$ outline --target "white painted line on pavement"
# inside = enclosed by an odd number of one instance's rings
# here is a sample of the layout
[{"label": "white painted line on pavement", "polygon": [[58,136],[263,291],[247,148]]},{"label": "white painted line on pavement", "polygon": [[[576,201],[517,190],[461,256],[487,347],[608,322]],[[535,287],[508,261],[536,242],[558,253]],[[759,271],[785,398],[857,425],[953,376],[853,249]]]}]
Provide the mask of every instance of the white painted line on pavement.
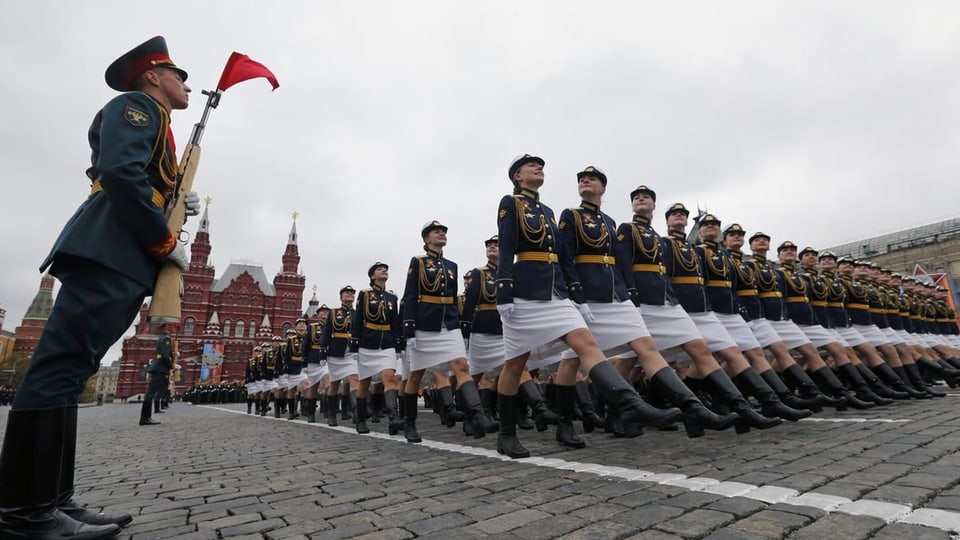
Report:
[{"label": "white painted line on pavement", "polygon": [[[721,481],[704,477],[690,477],[676,473],[655,473],[643,470],[535,456],[521,459],[513,459],[499,454],[493,450],[424,439],[420,446],[456,453],[480,456],[498,460],[622,479],[626,481],[658,483],[728,497],[744,497],[772,504],[813,507],[828,512],[876,517],[888,523],[898,522],[925,526],[960,534],[960,512],[936,509],[919,508],[915,509],[908,505],[868,499],[853,500],[843,497],[813,492],[801,493],[794,489],[772,485],[756,485],[731,481]],[[275,418],[266,416],[260,418],[282,421],[292,425],[327,429],[349,434],[408,444],[402,435],[394,436],[377,432],[358,434],[355,429],[341,426],[333,427],[320,423],[289,422],[286,418]],[[800,421],[882,422],[899,423],[912,421],[908,419],[868,419],[864,418],[824,419],[807,418]],[[246,412],[209,405],[196,405],[202,407],[246,416]]]},{"label": "white painted line on pavement", "polygon": [[809,417],[799,420],[803,422],[819,422],[842,423],[866,423],[870,422],[883,423],[902,423],[911,422],[913,419],[898,419],[876,418],[817,418]]}]

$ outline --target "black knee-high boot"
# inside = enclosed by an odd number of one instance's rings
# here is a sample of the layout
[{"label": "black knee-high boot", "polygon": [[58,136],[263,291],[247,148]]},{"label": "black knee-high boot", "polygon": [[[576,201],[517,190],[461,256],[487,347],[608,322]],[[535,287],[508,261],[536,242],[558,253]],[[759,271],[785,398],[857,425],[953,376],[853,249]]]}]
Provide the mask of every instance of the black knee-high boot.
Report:
[{"label": "black knee-high boot", "polygon": [[818,386],[826,395],[838,398],[843,398],[843,403],[835,407],[837,411],[844,411],[849,406],[859,410],[865,410],[875,407],[875,403],[862,401],[848,392],[830,367],[826,366],[812,372],[811,376]]},{"label": "black knee-high boot", "polygon": [[472,433],[475,438],[482,438],[487,433],[494,433],[499,430],[499,426],[497,422],[488,417],[484,410],[476,384],[472,381],[467,381],[459,386],[458,391],[460,395],[462,404],[468,418],[464,421],[472,424]]},{"label": "black knee-high boot", "polygon": [[338,427],[338,418],[340,398],[339,394],[326,395],[327,403],[327,425],[333,427]]},{"label": "black knee-high boot", "polygon": [[77,406],[73,406],[66,409],[64,428],[64,440],[60,471],[57,507],[61,511],[77,521],[93,525],[104,525],[115,524],[122,527],[132,521],[132,515],[125,513],[103,513],[95,512],[81,506],[73,500],[74,489],[77,424]]},{"label": "black knee-high boot", "polygon": [[928,393],[919,391],[908,385],[906,381],[893,369],[888,365],[884,363],[870,368],[873,372],[887,384],[891,388],[895,391],[903,393],[910,397],[918,399],[928,399],[933,398]]},{"label": "black knee-high boot", "polygon": [[[789,421],[796,421],[809,416],[813,413],[807,409],[793,409],[782,402],[774,391],[764,381],[754,368],[749,367],[737,374],[734,378],[742,392],[752,394],[761,405],[762,415],[769,417],[779,417]],[[782,385],[782,381],[769,369],[772,376]]]},{"label": "black knee-high boot", "polygon": [[823,393],[807,372],[795,362],[780,373],[782,380],[791,388],[795,390],[802,397],[809,400],[817,399],[822,406],[836,407],[839,405],[845,405],[845,399],[832,397]]},{"label": "black knee-high boot", "polygon": [[711,391],[733,411],[739,417],[735,425],[735,431],[739,434],[748,433],[751,427],[759,429],[768,429],[780,424],[782,420],[778,417],[767,417],[755,411],[734,383],[722,369],[716,369],[703,379],[705,387]]},{"label": "black knee-high boot", "polygon": [[494,420],[498,420],[498,413],[495,402],[496,398],[496,394],[495,390],[486,388],[478,390],[485,413]]},{"label": "black knee-high boot", "polygon": [[556,425],[559,421],[559,417],[552,411],[548,407],[538,385],[531,380],[521,383],[518,389],[517,397],[532,410],[534,422],[537,430],[541,432],[546,430],[549,425]]},{"label": "black knee-high boot", "polygon": [[576,391],[574,386],[566,386],[557,384],[553,384],[552,389],[557,407],[559,411],[559,420],[555,438],[557,442],[566,447],[577,449],[583,448],[587,445],[578,435],[573,425],[574,411],[576,396]]},{"label": "black knee-high boot", "polygon": [[892,403],[892,399],[884,398],[874,393],[856,368],[851,362],[837,367],[838,371],[854,390],[856,396],[860,400],[873,403],[877,405],[887,405]]},{"label": "black knee-high boot", "polygon": [[822,406],[818,397],[805,398],[797,395],[787,386],[781,376],[772,369],[760,373],[760,376],[763,380],[785,405],[794,409],[806,409],[814,412],[818,412],[822,411]]},{"label": "black knee-high boot", "polygon": [[599,415],[589,392],[589,383],[584,381],[576,382],[575,389],[575,395],[576,401],[580,408],[584,432],[588,433],[592,433],[596,427],[605,427],[606,420]]},{"label": "black knee-high boot", "polygon": [[384,400],[385,410],[388,420],[388,431],[390,435],[397,435],[402,427],[403,423],[398,411],[398,405],[399,403],[397,390],[387,390],[384,394]]},{"label": "black knee-high boot", "polygon": [[[116,524],[92,525],[78,521],[57,508],[61,492],[65,440],[69,411],[65,408],[34,410],[13,410],[9,413],[0,461],[0,538],[94,540],[113,537],[121,528]],[[72,467],[69,480],[72,485]],[[75,448],[69,453],[72,457]]]},{"label": "black knee-high boot", "polygon": [[917,390],[924,391],[934,397],[945,397],[946,394],[933,389],[925,383],[916,364],[910,364],[904,363],[902,367]]},{"label": "black knee-high boot", "polygon": [[417,430],[416,425],[416,421],[418,410],[418,394],[409,394],[404,396],[405,405],[404,428],[404,435],[407,441],[411,443],[421,443],[422,439]]},{"label": "black knee-high boot", "polygon": [[365,434],[370,431],[366,423],[368,404],[368,398],[359,397],[357,398],[356,417],[356,429],[357,433]]},{"label": "black knee-high boot", "polygon": [[725,415],[717,415],[702,404],[689,387],[680,380],[673,368],[666,367],[659,370],[650,378],[649,387],[670,405],[680,408],[684,413],[684,425],[689,438],[694,438],[702,436],[705,428],[713,430],[723,430],[733,426],[739,417],[733,413]]},{"label": "black knee-high boot", "polygon": [[861,376],[869,387],[878,395],[884,398],[895,399],[909,399],[909,394],[897,391],[889,387],[864,363],[860,363],[855,365],[856,370]]},{"label": "black knee-high boot", "polygon": [[511,395],[498,394],[497,398],[500,418],[500,429],[497,442],[497,452],[512,458],[525,458],[531,455],[520,443],[516,435],[516,417],[518,409],[518,395]]},{"label": "black knee-high boot", "polygon": [[464,414],[457,410],[453,394],[453,389],[449,386],[438,388],[439,413],[442,425],[448,427],[454,427],[457,421],[463,420]]},{"label": "black knee-high boot", "polygon": [[616,411],[623,426],[625,435],[629,437],[642,434],[642,427],[666,427],[680,420],[683,415],[678,408],[658,409],[643,401],[631,384],[627,382],[609,362],[604,361],[597,364],[590,370],[589,376],[598,390]]}]

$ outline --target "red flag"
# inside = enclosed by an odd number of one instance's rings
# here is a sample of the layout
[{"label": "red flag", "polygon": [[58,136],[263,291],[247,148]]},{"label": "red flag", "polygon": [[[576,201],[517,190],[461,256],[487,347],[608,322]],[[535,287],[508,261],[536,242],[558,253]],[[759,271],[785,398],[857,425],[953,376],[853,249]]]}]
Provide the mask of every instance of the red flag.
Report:
[{"label": "red flag", "polygon": [[235,52],[233,52],[227,62],[217,87],[218,91],[223,91],[236,84],[250,79],[262,77],[268,79],[274,90],[278,88],[279,84],[275,76],[267,67],[262,64],[252,60],[246,55]]}]

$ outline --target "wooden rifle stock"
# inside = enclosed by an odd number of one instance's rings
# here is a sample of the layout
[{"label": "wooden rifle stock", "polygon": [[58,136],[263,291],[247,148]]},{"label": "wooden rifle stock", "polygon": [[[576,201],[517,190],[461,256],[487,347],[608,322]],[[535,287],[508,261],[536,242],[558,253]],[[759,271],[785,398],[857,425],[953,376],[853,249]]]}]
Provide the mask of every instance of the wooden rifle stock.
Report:
[{"label": "wooden rifle stock", "polygon": [[[180,299],[182,291],[182,272],[178,265],[166,260],[162,265],[155,284],[148,314],[148,320],[154,322],[179,323],[181,319],[181,308]],[[185,220],[186,207],[184,201],[184,195],[192,190],[193,182],[198,166],[201,150],[200,146],[196,144],[189,144],[186,148],[177,173],[181,177],[175,198],[176,202],[169,214],[167,224],[170,230],[179,241]]]}]

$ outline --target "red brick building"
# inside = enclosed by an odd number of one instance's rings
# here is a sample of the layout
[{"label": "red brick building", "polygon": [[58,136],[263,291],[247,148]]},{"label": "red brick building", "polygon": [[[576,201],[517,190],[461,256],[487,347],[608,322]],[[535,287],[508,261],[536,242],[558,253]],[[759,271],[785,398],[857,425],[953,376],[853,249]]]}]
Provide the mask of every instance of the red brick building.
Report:
[{"label": "red brick building", "polygon": [[[283,336],[302,313],[305,278],[297,269],[300,261],[295,221],[282,256],[282,270],[269,282],[262,266],[246,262],[231,262],[220,278],[215,278],[215,268],[208,263],[211,250],[208,214],[205,210],[191,248],[190,269],[183,274],[182,323],[178,331],[181,375],[176,385],[179,394],[200,380],[202,350],[206,343],[223,345],[224,361],[221,373],[221,381],[242,380],[246,363],[255,345],[276,335]],[[145,392],[147,383],[145,368],[155,356],[156,328],[147,322],[148,305],[143,305],[135,335],[124,340],[117,386],[117,397],[127,397]]]},{"label": "red brick building", "polygon": [[47,272],[42,276],[39,289],[22,320],[21,325],[15,328],[14,335],[13,354],[20,355],[28,358],[32,357],[53,307],[53,291],[55,279]]}]

